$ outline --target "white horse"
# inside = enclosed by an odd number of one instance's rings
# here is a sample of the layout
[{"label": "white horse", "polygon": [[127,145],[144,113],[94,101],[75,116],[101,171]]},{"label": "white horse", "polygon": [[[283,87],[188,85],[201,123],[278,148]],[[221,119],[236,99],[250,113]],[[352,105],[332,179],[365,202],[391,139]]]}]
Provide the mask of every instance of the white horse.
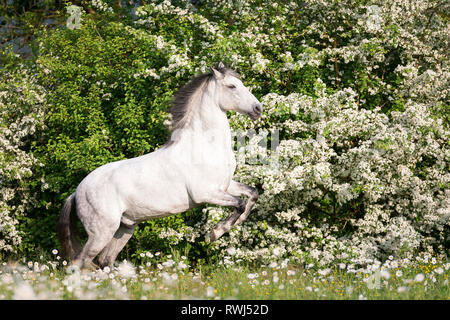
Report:
[{"label": "white horse", "polygon": [[[117,256],[131,237],[136,225],[142,221],[180,213],[203,203],[235,207],[235,211],[213,228],[206,240],[214,241],[247,218],[258,197],[258,191],[254,188],[232,180],[236,165],[232,146],[231,133],[226,112],[232,110],[249,115],[252,120],[259,118],[262,112],[262,105],[240,80],[237,74],[220,63],[217,68],[211,68],[211,72],[198,76],[176,93],[171,110],[173,132],[168,142],[161,148],[151,153],[135,158],[108,163],[96,169],[84,178],[75,191],[65,202],[57,227],[61,246],[66,256],[78,267],[93,267],[92,260],[100,253],[98,261],[101,267],[112,266]],[[75,212],[89,235],[86,243],[83,248],[74,235]],[[247,203],[239,197],[247,196]]]}]

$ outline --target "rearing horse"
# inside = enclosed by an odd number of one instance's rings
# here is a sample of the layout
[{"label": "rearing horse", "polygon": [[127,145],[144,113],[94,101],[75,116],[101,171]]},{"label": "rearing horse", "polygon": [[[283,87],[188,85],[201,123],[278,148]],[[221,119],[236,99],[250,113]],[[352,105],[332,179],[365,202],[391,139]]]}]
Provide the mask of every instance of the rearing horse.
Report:
[{"label": "rearing horse", "polygon": [[[232,110],[249,115],[252,120],[259,118],[262,112],[262,105],[243,84],[236,73],[220,63],[217,68],[211,68],[211,72],[196,77],[176,93],[171,110],[173,131],[170,139],[163,147],[151,153],[135,158],[108,163],[94,170],[83,179],[73,194],[66,199],[58,224],[58,236],[65,255],[78,267],[92,267],[92,260],[100,253],[98,260],[101,267],[112,266],[117,256],[131,237],[138,223],[147,220],[180,213],[203,203],[235,207],[233,213],[216,225],[206,239],[214,241],[247,218],[258,197],[258,191],[254,188],[232,180],[236,165],[232,147],[231,132],[226,112]],[[74,233],[75,214],[80,219],[88,235],[88,239],[83,248]],[[247,196],[247,203],[239,197]]]}]

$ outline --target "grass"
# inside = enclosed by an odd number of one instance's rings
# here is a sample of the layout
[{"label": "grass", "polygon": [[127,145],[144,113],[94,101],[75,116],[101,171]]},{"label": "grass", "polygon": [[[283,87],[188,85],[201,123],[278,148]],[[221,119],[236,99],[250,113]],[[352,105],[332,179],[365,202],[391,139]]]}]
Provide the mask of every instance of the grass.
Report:
[{"label": "grass", "polygon": [[269,266],[252,267],[248,266],[229,267],[204,265],[191,269],[184,257],[160,256],[144,257],[136,267],[124,260],[111,270],[81,271],[68,266],[56,253],[51,259],[40,259],[36,261],[4,262],[0,265],[0,300],[7,299],[171,299],[255,299],[259,300],[272,299],[294,300],[385,299],[450,299],[450,292],[448,278],[450,264],[427,259],[401,266],[395,261],[388,260],[382,265],[356,269],[352,266],[343,265],[322,269],[312,266],[281,265],[273,263]]}]

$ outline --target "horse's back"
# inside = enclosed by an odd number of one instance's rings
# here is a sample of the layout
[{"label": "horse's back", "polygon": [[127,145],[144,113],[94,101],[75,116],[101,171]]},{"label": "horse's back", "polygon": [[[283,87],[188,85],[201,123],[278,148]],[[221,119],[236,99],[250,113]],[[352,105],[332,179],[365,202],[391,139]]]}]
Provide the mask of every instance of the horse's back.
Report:
[{"label": "horse's back", "polygon": [[108,163],[92,171],[80,184],[77,189],[79,196],[87,200],[96,211],[102,211],[116,215],[125,213],[127,218],[136,220],[137,222],[173,213],[183,212],[191,207],[190,199],[187,193],[181,169],[175,166],[170,162],[174,155],[167,155],[163,148],[154,152],[135,158]]}]

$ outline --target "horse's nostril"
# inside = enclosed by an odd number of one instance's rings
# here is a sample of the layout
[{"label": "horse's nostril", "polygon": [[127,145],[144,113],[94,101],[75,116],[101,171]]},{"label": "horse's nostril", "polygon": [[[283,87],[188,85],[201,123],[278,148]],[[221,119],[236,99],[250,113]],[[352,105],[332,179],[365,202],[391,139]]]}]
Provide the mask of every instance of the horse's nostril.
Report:
[{"label": "horse's nostril", "polygon": [[258,104],[254,105],[253,109],[255,113],[260,114],[262,113],[262,106],[261,104]]}]

